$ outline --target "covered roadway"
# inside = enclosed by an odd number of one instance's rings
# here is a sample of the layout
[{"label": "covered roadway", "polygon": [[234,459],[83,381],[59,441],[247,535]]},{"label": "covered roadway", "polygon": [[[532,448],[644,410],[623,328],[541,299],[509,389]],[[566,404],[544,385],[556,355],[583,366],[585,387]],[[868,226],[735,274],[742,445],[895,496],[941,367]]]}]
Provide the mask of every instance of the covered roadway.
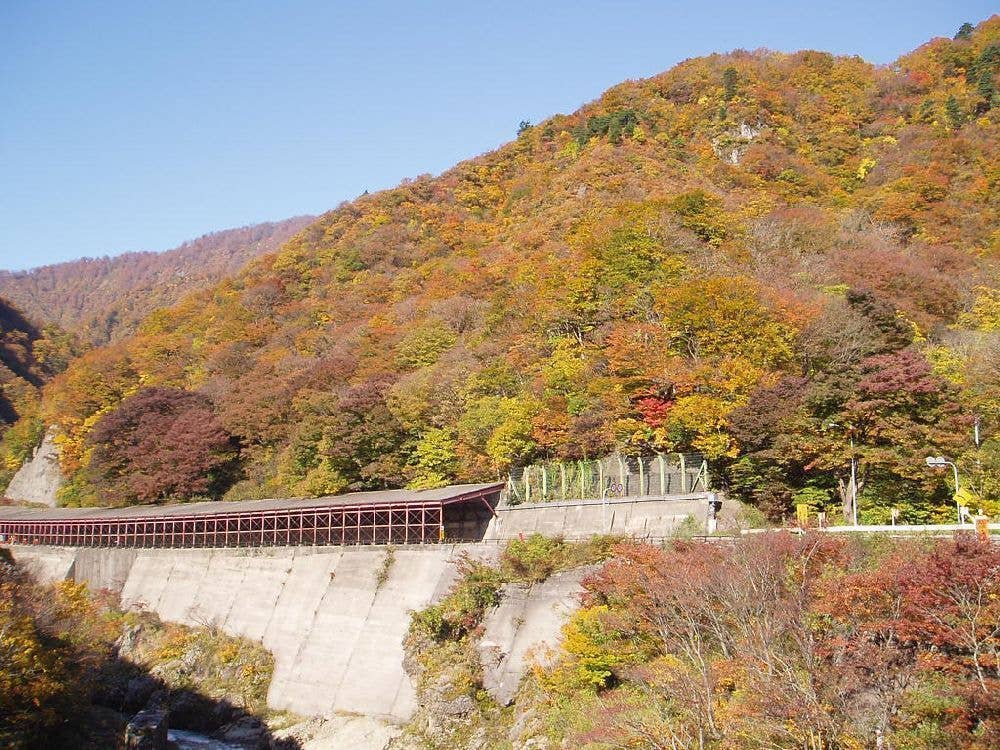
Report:
[{"label": "covered roadway", "polygon": [[116,508],[37,508],[14,506],[0,507],[0,543],[78,547],[144,548],[163,547],[255,547],[300,545],[425,544],[446,541],[480,541],[500,499],[504,483],[457,485],[429,490],[384,490],[323,497],[233,502],[209,502]]}]

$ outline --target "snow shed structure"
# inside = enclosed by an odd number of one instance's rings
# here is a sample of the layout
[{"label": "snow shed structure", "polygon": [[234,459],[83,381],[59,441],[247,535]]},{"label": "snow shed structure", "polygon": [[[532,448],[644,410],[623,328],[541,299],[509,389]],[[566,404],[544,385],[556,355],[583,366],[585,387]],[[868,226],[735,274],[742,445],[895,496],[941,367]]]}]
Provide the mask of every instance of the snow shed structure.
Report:
[{"label": "snow shed structure", "polygon": [[365,544],[424,544],[444,542],[471,542],[481,540],[499,502],[503,483],[452,486],[430,490],[385,490],[306,499],[279,499],[238,502],[211,502],[118,508],[68,508],[40,509],[21,507],[0,507],[0,543],[76,547],[139,548],[201,548],[352,545]]}]

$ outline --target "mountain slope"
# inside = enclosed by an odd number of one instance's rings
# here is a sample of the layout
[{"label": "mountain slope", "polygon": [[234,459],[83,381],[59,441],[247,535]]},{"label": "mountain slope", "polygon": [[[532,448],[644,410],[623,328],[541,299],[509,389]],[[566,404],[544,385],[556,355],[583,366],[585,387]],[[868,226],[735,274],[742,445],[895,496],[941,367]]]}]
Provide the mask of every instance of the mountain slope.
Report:
[{"label": "mountain slope", "polygon": [[132,252],[113,257],[89,258],[41,267],[21,272],[0,271],[0,292],[36,319],[56,323],[64,328],[81,334],[83,338],[97,344],[106,343],[133,332],[138,323],[156,308],[171,305],[193,290],[210,286],[237,272],[251,259],[275,250],[291,236],[313,221],[314,217],[302,216],[278,222],[261,224],[211,233],[164,252]]},{"label": "mountain slope", "polygon": [[852,455],[859,463],[864,512],[875,518],[902,502],[915,519],[945,515],[950,502],[943,482],[919,464],[928,449],[985,466],[973,483],[984,499],[1000,496],[986,448],[969,455],[970,420],[978,413],[988,434],[996,427],[997,380],[989,365],[997,334],[998,101],[995,90],[1000,57],[1000,16],[955,40],[937,39],[887,68],[818,52],[740,52],[690,60],[659,76],[621,84],[572,115],[559,115],[523,131],[514,142],[435,177],[422,177],[342,206],[236,276],[147,318],[136,336],[86,355],[47,390],[46,415],[61,427],[64,467],[75,479],[65,500],[95,503],[92,427],[139,388],[157,385],[199,390],[212,399],[222,425],[240,442],[246,478],[228,496],[317,493],[407,483],[417,486],[491,476],[525,461],[657,450],[701,451],[713,459],[732,490],[777,516],[799,502],[834,510],[851,495],[844,472]]},{"label": "mountain slope", "polygon": [[71,337],[52,324],[40,330],[17,308],[0,296],[0,488],[5,487],[17,468],[41,439],[43,428],[38,412],[41,386],[56,373],[64,370],[70,360],[79,353]]}]

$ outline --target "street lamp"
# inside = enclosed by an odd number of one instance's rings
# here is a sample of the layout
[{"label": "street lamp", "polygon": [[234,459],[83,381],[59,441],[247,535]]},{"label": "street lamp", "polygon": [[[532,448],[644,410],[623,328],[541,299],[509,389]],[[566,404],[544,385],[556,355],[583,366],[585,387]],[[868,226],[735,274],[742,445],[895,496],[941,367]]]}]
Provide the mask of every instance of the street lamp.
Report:
[{"label": "street lamp", "polygon": [[955,494],[956,509],[958,517],[958,522],[961,526],[963,522],[959,497],[960,484],[959,483],[959,476],[957,467],[954,462],[949,461],[942,456],[929,456],[924,460],[928,467],[935,468],[943,468],[946,466],[951,466],[954,474]]}]

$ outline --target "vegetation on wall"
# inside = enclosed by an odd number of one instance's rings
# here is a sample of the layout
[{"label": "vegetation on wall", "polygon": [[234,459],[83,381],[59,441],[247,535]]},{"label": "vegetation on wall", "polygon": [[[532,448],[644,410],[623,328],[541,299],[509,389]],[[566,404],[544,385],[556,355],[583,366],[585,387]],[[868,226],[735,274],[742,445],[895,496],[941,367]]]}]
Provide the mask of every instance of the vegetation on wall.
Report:
[{"label": "vegetation on wall", "polygon": [[[445,598],[413,614],[406,641],[404,665],[417,690],[421,707],[404,732],[399,748],[510,748],[509,731],[514,712],[497,704],[483,687],[483,664],[478,648],[483,631],[483,619],[490,609],[498,605],[510,585],[529,587],[544,580],[554,573],[607,560],[622,538],[600,537],[584,542],[572,542],[533,534],[525,538],[509,542],[501,552],[499,566],[464,556],[457,561],[457,579]],[[513,622],[517,630],[523,623]]]}]

